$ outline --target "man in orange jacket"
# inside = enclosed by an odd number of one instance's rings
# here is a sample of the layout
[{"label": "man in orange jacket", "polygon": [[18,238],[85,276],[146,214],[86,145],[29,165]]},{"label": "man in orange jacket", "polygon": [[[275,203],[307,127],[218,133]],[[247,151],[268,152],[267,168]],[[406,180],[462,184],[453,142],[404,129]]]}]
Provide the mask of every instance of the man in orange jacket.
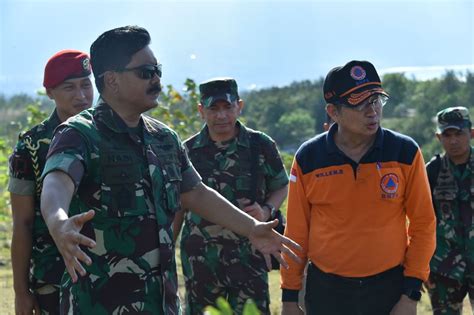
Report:
[{"label": "man in orange jacket", "polygon": [[[309,140],[301,146],[296,154],[291,171],[289,189],[286,235],[303,246],[302,263],[290,263],[290,269],[281,270],[283,295],[283,314],[303,314],[297,304],[298,291],[302,288],[302,276],[305,264],[309,260],[305,300],[306,312],[311,315],[326,314],[389,314],[405,315],[416,314],[416,305],[421,296],[420,290],[429,273],[429,262],[435,247],[435,220],[423,158],[420,149],[411,138],[381,127],[382,109],[389,97],[382,87],[380,79],[373,65],[366,61],[352,61],[343,66],[332,69],[324,81],[324,94],[327,113],[335,122],[328,131]],[[407,229],[407,217],[410,223]]]}]

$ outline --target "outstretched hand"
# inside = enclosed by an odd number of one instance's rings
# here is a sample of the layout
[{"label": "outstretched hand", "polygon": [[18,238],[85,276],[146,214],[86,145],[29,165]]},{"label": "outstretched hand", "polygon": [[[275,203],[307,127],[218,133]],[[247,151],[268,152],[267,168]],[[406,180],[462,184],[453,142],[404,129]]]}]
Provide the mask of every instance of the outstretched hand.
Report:
[{"label": "outstretched hand", "polygon": [[276,219],[269,222],[257,222],[249,235],[249,239],[255,248],[264,254],[265,259],[268,269],[271,270],[271,262],[270,255],[273,255],[282,266],[287,269],[289,264],[284,259],[282,254],[288,255],[288,257],[296,262],[300,263],[301,259],[296,255],[294,251],[300,251],[302,250],[301,246],[292,240],[278,233],[274,229],[278,224],[278,220]]},{"label": "outstretched hand", "polygon": [[62,256],[65,263],[66,269],[74,282],[78,280],[77,271],[82,277],[87,273],[80,262],[83,262],[89,265],[93,262],[80,247],[82,245],[90,248],[95,247],[96,243],[91,239],[80,233],[81,230],[85,223],[89,221],[94,217],[95,213],[93,210],[89,210],[88,212],[76,215],[64,220],[58,221],[50,231],[58,249]]}]

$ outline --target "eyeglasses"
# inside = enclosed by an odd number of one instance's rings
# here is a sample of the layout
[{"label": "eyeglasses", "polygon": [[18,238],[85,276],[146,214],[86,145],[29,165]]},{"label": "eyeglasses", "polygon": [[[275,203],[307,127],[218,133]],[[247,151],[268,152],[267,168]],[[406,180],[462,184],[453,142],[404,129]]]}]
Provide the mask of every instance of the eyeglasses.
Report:
[{"label": "eyeglasses", "polygon": [[358,105],[354,106],[343,103],[339,103],[343,106],[359,112],[364,112],[370,105],[374,110],[378,111],[382,109],[386,104],[387,103],[389,98],[387,96],[383,95],[377,95],[377,97],[370,99],[369,99]]},{"label": "eyeglasses", "polygon": [[114,70],[117,72],[125,72],[132,71],[140,78],[144,80],[147,80],[152,79],[156,74],[160,79],[162,76],[162,65],[160,64],[155,65],[145,64],[147,65],[142,65],[137,67],[131,68],[126,68]]}]

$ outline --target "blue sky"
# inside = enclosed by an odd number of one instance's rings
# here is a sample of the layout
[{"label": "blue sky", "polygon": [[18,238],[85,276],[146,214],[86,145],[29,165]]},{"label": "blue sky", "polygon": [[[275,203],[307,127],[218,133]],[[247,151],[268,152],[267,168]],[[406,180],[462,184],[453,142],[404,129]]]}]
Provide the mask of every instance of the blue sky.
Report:
[{"label": "blue sky", "polygon": [[163,84],[172,84],[179,89],[187,77],[200,81],[216,76],[234,76],[242,89],[247,89],[286,85],[294,81],[319,79],[332,68],[353,59],[364,59],[373,62],[380,72],[404,71],[410,76],[416,74],[420,79],[444,73],[447,67],[463,73],[468,69],[474,72],[474,0],[418,0],[378,1],[318,0],[311,1],[229,0],[199,1],[131,0],[74,1],[68,0],[0,0],[0,93],[8,95],[21,92],[32,94],[41,87],[44,66],[48,58],[60,49],[71,48],[89,51],[90,44],[104,31],[123,25],[134,24],[147,28],[152,37],[151,47],[163,66]]}]

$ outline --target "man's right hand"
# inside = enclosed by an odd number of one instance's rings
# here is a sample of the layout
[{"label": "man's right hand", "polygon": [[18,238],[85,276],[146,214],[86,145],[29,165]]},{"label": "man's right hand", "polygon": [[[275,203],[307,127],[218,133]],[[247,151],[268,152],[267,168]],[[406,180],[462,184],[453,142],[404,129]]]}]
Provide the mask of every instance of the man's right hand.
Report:
[{"label": "man's right hand", "polygon": [[22,315],[41,314],[40,308],[38,303],[33,293],[29,291],[25,291],[27,292],[19,293],[15,293],[15,314],[18,315]]},{"label": "man's right hand", "polygon": [[304,314],[303,310],[299,307],[298,302],[283,302],[282,305],[282,310],[281,314],[284,315],[302,315]]},{"label": "man's right hand", "polygon": [[89,210],[88,212],[76,215],[63,220],[59,220],[50,228],[50,232],[55,242],[57,247],[63,258],[67,270],[72,279],[73,283],[77,281],[78,277],[76,272],[83,276],[87,273],[80,262],[81,261],[89,265],[93,262],[80,247],[80,245],[86,246],[92,248],[96,246],[96,242],[80,233],[81,230],[85,223],[93,218],[95,214],[94,210]]},{"label": "man's right hand", "polygon": [[422,287],[421,288],[421,292],[425,292],[430,289],[433,289],[434,288],[434,284],[429,277],[428,280],[424,282]]}]

